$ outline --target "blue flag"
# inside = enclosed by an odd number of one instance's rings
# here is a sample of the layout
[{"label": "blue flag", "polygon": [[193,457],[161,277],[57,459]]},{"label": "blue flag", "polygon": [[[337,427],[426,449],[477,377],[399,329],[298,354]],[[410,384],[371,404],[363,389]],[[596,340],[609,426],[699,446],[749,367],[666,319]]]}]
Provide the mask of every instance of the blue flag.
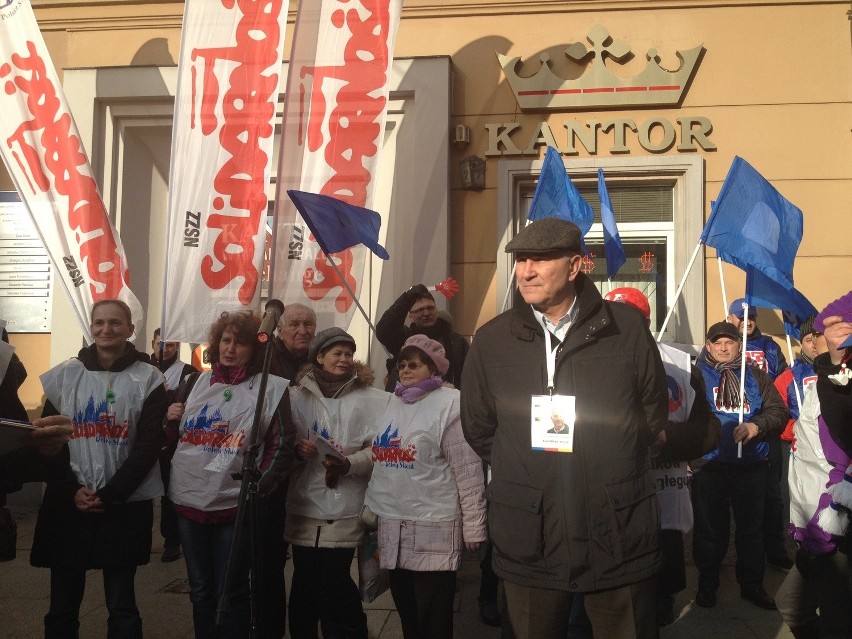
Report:
[{"label": "blue flag", "polygon": [[528,220],[532,222],[543,218],[556,217],[572,222],[580,228],[581,238],[587,234],[592,225],[594,217],[592,208],[582,197],[572,183],[566,172],[559,152],[548,146],[542,168],[530,208]]},{"label": "blue flag", "polygon": [[731,262],[726,256],[738,259],[740,264],[751,265],[785,288],[793,289],[793,265],[803,232],[803,213],[785,198],[764,178],[742,158],[735,157],[700,239],[702,243],[716,248],[723,260]]},{"label": "blue flag", "polygon": [[333,197],[294,190],[287,190],[288,194],[310,229],[321,249],[328,255],[339,252],[362,243],[381,259],[389,260],[389,253],[378,243],[378,238],[381,221],[380,215],[374,211],[347,203]]},{"label": "blue flag", "polygon": [[818,312],[806,297],[794,287],[789,289],[768,277],[760,270],[750,265],[744,264],[731,256],[720,253],[722,260],[742,268],[746,274],[746,285],[745,300],[751,306],[781,310],[785,328],[785,333],[798,339],[800,338],[798,327],[804,320]]},{"label": "blue flag", "polygon": [[608,191],[606,186],[602,169],[598,169],[598,192],[600,201],[601,215],[604,237],[604,249],[607,266],[607,279],[613,279],[619,270],[626,263],[626,258],[618,230]]}]

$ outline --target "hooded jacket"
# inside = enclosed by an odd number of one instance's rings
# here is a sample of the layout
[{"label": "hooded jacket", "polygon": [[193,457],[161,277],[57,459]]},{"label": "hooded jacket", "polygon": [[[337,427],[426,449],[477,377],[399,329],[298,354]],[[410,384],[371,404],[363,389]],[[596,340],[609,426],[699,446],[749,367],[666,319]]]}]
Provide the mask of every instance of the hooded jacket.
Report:
[{"label": "hooded jacket", "polygon": [[662,360],[642,314],[626,304],[605,302],[589,278],[580,273],[575,280],[578,313],[556,353],[555,384],[557,393],[576,396],[576,415],[573,454],[531,450],[531,396],[546,394],[546,365],[544,332],[528,304],[522,303],[487,323],[477,332],[465,365],[461,407],[462,423],[466,438],[477,453],[492,465],[492,479],[485,494],[489,502],[489,531],[494,543],[494,566],[498,575],[515,584],[583,593],[619,587],[648,579],[660,569],[659,514],[647,448],[667,424],[668,393]]}]

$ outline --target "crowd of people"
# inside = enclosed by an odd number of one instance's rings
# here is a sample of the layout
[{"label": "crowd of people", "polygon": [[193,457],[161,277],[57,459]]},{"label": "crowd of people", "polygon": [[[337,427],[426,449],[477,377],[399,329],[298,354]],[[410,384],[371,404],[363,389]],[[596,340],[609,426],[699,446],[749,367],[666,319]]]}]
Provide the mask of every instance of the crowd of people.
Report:
[{"label": "crowd of people", "polygon": [[[725,320],[711,325],[697,359],[652,337],[650,303],[638,289],[618,288],[603,296],[583,272],[580,230],[564,220],[544,219],[526,226],[505,247],[515,260],[516,304],[479,328],[470,345],[421,283],[404,292],[382,316],[375,332],[390,354],[384,382],[356,356],[357,341],[340,326],[318,330],[315,311],[270,299],[265,310],[281,318],[269,346],[257,339],[262,318],[246,310],[221,314],[209,327],[207,372],[180,362],[179,345],[154,335],[152,357],[135,350],[132,311],[120,300],[99,300],[90,311],[92,344],[41,377],[47,403],[21,449],[0,456],[0,479],[8,492],[15,481],[47,482],[36,526],[30,563],[50,569],[50,605],[44,619],[45,637],[76,637],[88,569],[102,572],[110,638],[143,636],[134,588],[136,569],[150,561],[155,498],[161,497],[162,561],[185,560],[196,637],[274,637],[367,639],[361,591],[350,575],[356,551],[372,532],[406,639],[452,637],[455,581],[463,552],[484,552],[480,609],[483,622],[504,627],[504,638],[652,638],[676,618],[673,595],[687,588],[683,536],[692,530],[696,606],[714,608],[734,517],[737,581],[743,599],[765,610],[778,610],[797,639],[852,637],[852,586],[847,555],[852,494],[852,366],[852,291],[800,325],[800,356],[789,366],[775,341],[758,330],[754,310],[737,299]],[[17,360],[6,367],[2,386],[4,418],[27,420],[16,393],[25,373]],[[774,597],[763,588],[766,565],[788,572]],[[782,496],[788,484],[795,557],[789,557]],[[245,472],[251,472],[250,506],[256,521],[241,511]],[[288,599],[283,582],[289,548],[294,574]],[[246,454],[257,466],[246,471]]]}]

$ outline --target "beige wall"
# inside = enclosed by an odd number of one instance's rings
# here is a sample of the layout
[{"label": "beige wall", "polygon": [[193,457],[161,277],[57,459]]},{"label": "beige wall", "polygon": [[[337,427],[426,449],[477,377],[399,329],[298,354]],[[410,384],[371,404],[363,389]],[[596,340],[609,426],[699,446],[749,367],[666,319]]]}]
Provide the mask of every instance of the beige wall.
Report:
[{"label": "beige wall", "polygon": [[[852,146],[848,137],[852,110],[852,62],[847,1],[744,3],[739,0],[721,0],[705,7],[694,2],[537,0],[529,2],[469,0],[463,4],[421,0],[406,0],[396,48],[397,58],[450,55],[454,69],[451,124],[469,124],[473,140],[467,148],[450,150],[450,273],[460,281],[463,292],[450,304],[458,330],[469,335],[493,314],[498,237],[496,176],[501,157],[487,157],[487,188],[481,192],[461,191],[456,167],[463,157],[473,154],[484,157],[487,146],[486,123],[517,121],[523,124],[518,146],[524,146],[536,122],[548,120],[558,137],[564,120],[663,117],[673,122],[678,115],[700,115],[712,119],[714,152],[697,151],[705,159],[705,218],[735,154],[743,156],[805,212],[805,234],[796,265],[796,285],[819,307],[846,291],[851,267],[847,227],[852,206]],[[636,57],[622,73],[631,76],[644,67],[644,51],[656,47],[666,67],[677,67],[674,51],[702,44],[707,50],[682,105],[677,108],[529,114],[520,111],[495,56],[495,51],[523,57],[527,74],[538,69],[538,55],[546,51],[557,61],[568,44],[579,41],[599,22],[617,39],[628,43]],[[82,4],[60,0],[32,1],[57,68],[139,65],[172,65],[178,56],[182,3],[105,1]],[[715,252],[709,249],[706,261],[706,321],[717,320],[721,307]],[[37,368],[46,337],[40,335],[20,344],[31,372]],[[734,269],[725,267],[729,298],[742,292],[742,276]],[[599,134],[598,157],[609,157],[609,137]],[[650,156],[630,136],[630,157]],[[294,20],[292,0],[289,30]]]}]

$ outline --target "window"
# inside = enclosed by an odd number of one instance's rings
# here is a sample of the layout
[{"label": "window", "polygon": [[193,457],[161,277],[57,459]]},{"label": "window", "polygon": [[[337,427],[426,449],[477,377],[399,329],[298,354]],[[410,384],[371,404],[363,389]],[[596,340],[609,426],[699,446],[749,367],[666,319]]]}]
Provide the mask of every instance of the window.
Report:
[{"label": "window", "polygon": [[[583,268],[603,294],[611,288],[607,280],[597,183],[597,168],[603,168],[627,259],[611,286],[633,286],[643,291],[650,299],[652,330],[659,331],[674,299],[678,282],[688,266],[690,253],[697,244],[703,224],[703,159],[694,157],[684,158],[675,156],[638,158],[590,158],[578,160],[563,160],[574,184],[594,210],[595,222],[585,239],[590,255],[585,258]],[[513,272],[511,258],[502,251],[505,244],[525,224],[542,161],[501,160],[498,188],[498,229],[500,233],[497,275],[497,312],[503,310],[511,296],[507,295]],[[689,344],[701,344],[704,330],[704,287],[703,262],[697,261],[692,268],[675,312],[666,326],[666,340]]]}]

